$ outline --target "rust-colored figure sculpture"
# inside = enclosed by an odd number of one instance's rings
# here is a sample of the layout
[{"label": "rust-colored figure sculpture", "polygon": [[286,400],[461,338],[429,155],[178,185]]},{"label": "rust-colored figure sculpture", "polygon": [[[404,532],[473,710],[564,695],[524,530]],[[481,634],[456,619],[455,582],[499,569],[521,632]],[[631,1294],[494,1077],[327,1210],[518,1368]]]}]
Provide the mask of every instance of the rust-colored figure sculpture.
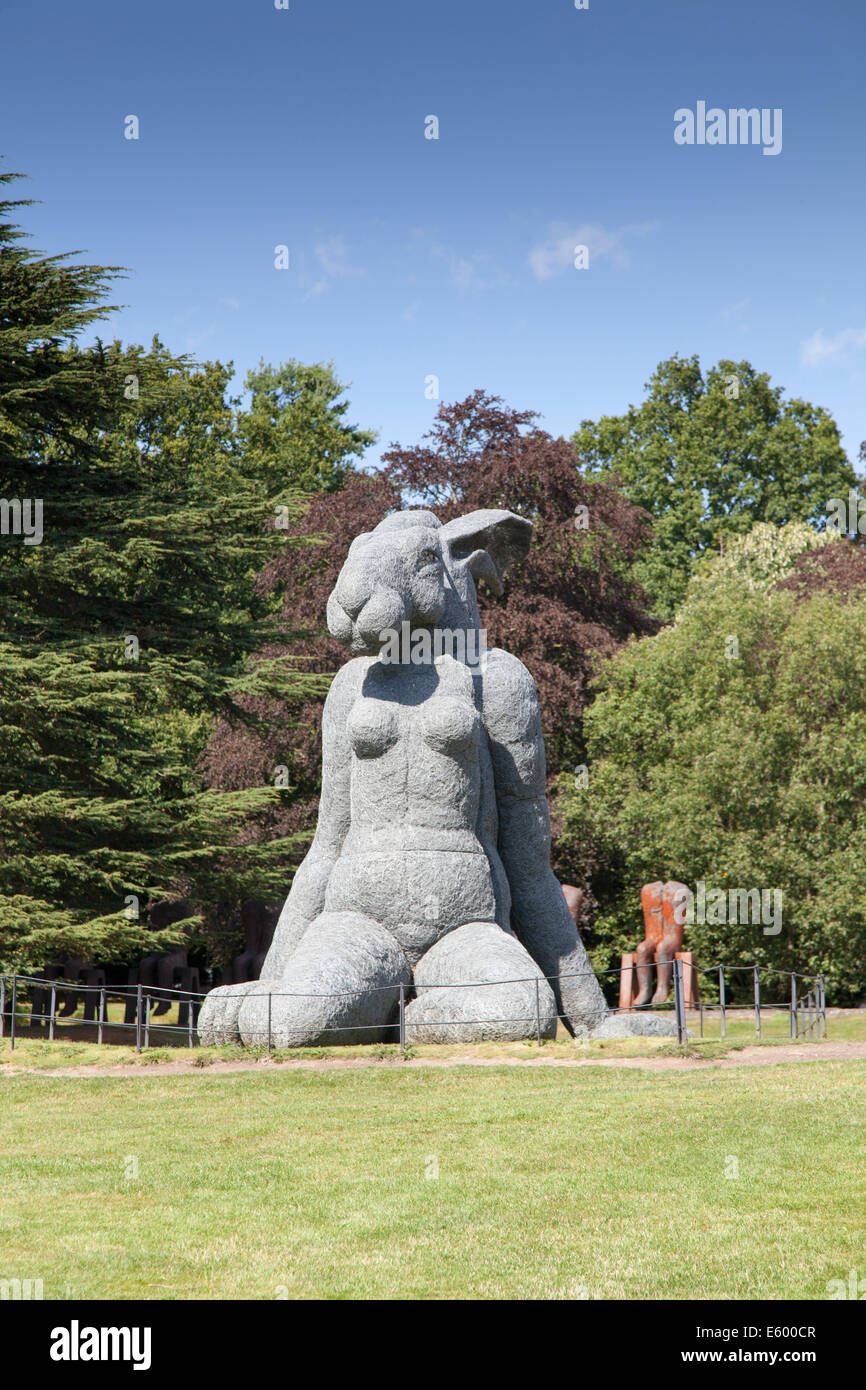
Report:
[{"label": "rust-colored figure sculpture", "polygon": [[582,890],[571,885],[562,884],[562,891],[576,928],[579,930],[580,923],[579,922],[583,901],[584,895]]},{"label": "rust-colored figure sculpture", "polygon": [[[638,991],[631,1007],[665,1003],[671,993],[673,964],[678,953],[682,952],[685,914],[689,891],[686,885],[675,881],[650,883],[641,889],[641,898],[646,932],[645,939],[637,947],[634,960],[637,977]],[[656,974],[655,989],[653,993],[654,965]]]}]

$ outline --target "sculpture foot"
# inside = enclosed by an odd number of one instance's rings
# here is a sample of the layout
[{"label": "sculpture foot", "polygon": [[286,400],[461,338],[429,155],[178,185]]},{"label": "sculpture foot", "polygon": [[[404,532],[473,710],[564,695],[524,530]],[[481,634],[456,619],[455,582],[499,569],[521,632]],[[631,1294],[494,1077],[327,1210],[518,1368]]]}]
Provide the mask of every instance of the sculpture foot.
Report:
[{"label": "sculpture foot", "polygon": [[312,923],[291,956],[282,979],[250,985],[238,1013],[239,1038],[246,1046],[272,1046],[280,1049],[313,1046],[347,1045],[399,1040],[396,1021],[401,983],[408,992],[413,979],[407,959],[390,933],[369,918],[354,912],[327,912]]},{"label": "sculpture foot", "polygon": [[677,1027],[673,1018],[657,1014],[647,1014],[637,1015],[629,1013],[610,1015],[591,1032],[591,1039],[611,1039],[635,1037],[677,1037]]},{"label": "sculpture foot", "polygon": [[553,990],[518,940],[492,922],[469,923],[449,933],[429,950],[416,967],[415,986],[418,997],[406,1008],[406,1038],[410,1044],[524,1040],[535,1038],[539,1030],[543,1039],[556,1037],[557,1013]]},{"label": "sculpture foot", "polygon": [[[198,1035],[201,1046],[212,1046],[238,1044],[242,1041],[238,1024],[239,1013],[246,997],[260,982],[254,981],[217,987],[209,992],[202,1005],[198,1020]],[[279,988],[278,982],[274,982],[272,988]]]}]

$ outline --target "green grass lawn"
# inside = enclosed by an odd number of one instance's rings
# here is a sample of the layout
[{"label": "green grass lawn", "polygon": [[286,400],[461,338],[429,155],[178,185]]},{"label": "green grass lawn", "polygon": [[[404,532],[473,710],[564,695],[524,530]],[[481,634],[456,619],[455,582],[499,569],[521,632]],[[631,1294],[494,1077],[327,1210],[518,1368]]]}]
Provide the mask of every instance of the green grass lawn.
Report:
[{"label": "green grass lawn", "polygon": [[687,1298],[827,1298],[826,1282],[866,1268],[865,1062],[827,1062],[725,1070],[709,1065],[688,1072],[508,1067],[421,1069],[392,1065],[346,1070],[299,1071],[276,1067],[235,1074],[159,1075],[159,1069],[116,1078],[0,1075],[0,1278],[43,1278],[45,1298]]},{"label": "green grass lawn", "polygon": [[[866,1010],[852,1009],[833,1013],[828,1010],[827,1037],[836,1040],[866,1040]],[[790,1041],[790,1024],[788,1010],[763,1008],[761,1012],[761,1040],[779,1040]],[[740,1042],[753,1043],[755,1039],[755,1012],[739,1008],[732,1014],[729,1010],[726,1016],[726,1037]],[[718,1039],[722,1036],[718,1008],[711,1012],[706,1009],[703,1021],[703,1036],[707,1039]],[[696,1039],[700,1037],[700,1015],[690,1010],[687,1015],[687,1022]],[[818,1023],[814,1019],[812,1037],[818,1038]]]}]

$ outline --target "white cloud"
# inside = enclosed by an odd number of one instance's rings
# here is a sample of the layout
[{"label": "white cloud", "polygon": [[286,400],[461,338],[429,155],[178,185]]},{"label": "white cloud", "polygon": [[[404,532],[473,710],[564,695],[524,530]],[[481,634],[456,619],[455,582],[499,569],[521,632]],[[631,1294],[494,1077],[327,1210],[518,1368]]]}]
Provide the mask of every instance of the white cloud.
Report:
[{"label": "white cloud", "polygon": [[590,267],[596,260],[607,259],[618,269],[626,269],[629,264],[629,253],[625,243],[631,238],[647,235],[657,229],[658,223],[629,224],[611,231],[598,224],[581,224],[573,227],[563,223],[555,223],[550,226],[548,238],[530,251],[528,259],[533,273],[538,280],[546,280],[571,269],[574,263],[575,246],[588,246]]},{"label": "white cloud", "polygon": [[431,253],[446,264],[451,281],[461,291],[478,290],[486,288],[487,284],[486,274],[481,274],[481,268],[489,265],[490,259],[488,253],[480,253],[463,256],[444,246],[435,246]]},{"label": "white cloud", "polygon": [[811,337],[801,343],[801,359],[804,364],[812,366],[846,357],[852,352],[866,347],[866,329],[845,329],[827,338],[819,328]]},{"label": "white cloud", "polygon": [[305,298],[316,296],[328,290],[334,280],[363,276],[366,272],[363,269],[349,265],[349,254],[344,237],[340,235],[334,235],[314,245],[314,254],[323,274],[306,293]]},{"label": "white cloud", "polygon": [[461,293],[484,290],[501,278],[495,270],[489,253],[485,251],[460,253],[423,228],[414,228],[413,232],[412,257],[424,255],[442,263],[446,269],[450,281]]},{"label": "white cloud", "polygon": [[335,235],[322,242],[317,243],[314,248],[315,254],[326,276],[331,279],[360,276],[364,273],[360,268],[351,267],[348,263],[348,251],[344,238],[340,235]]}]

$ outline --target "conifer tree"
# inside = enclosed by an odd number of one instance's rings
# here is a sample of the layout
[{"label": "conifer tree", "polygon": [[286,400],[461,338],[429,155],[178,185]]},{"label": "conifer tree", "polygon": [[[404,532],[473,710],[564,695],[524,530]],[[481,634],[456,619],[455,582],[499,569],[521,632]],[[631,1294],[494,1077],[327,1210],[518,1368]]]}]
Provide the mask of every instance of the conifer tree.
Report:
[{"label": "conifer tree", "polygon": [[[116,268],[71,264],[68,257],[41,257],[26,247],[10,214],[27,200],[0,201],[0,866],[0,968],[36,969],[60,950],[106,961],[153,948],[157,941],[145,926],[146,903],[177,890],[201,903],[284,891],[288,839],[250,844],[249,825],[292,792],[265,785],[234,794],[202,789],[194,765],[215,720],[255,724],[254,698],[266,695],[290,710],[321,682],[298,662],[249,660],[277,638],[296,637],[276,620],[277,596],[256,592],[255,575],[269,559],[292,544],[287,527],[299,504],[295,493],[268,494],[274,480],[243,466],[227,389],[232,365],[189,363],[155,341],[150,348],[78,344],[81,333],[110,311],[106,299]],[[177,927],[157,938],[162,945],[179,938]]]}]

